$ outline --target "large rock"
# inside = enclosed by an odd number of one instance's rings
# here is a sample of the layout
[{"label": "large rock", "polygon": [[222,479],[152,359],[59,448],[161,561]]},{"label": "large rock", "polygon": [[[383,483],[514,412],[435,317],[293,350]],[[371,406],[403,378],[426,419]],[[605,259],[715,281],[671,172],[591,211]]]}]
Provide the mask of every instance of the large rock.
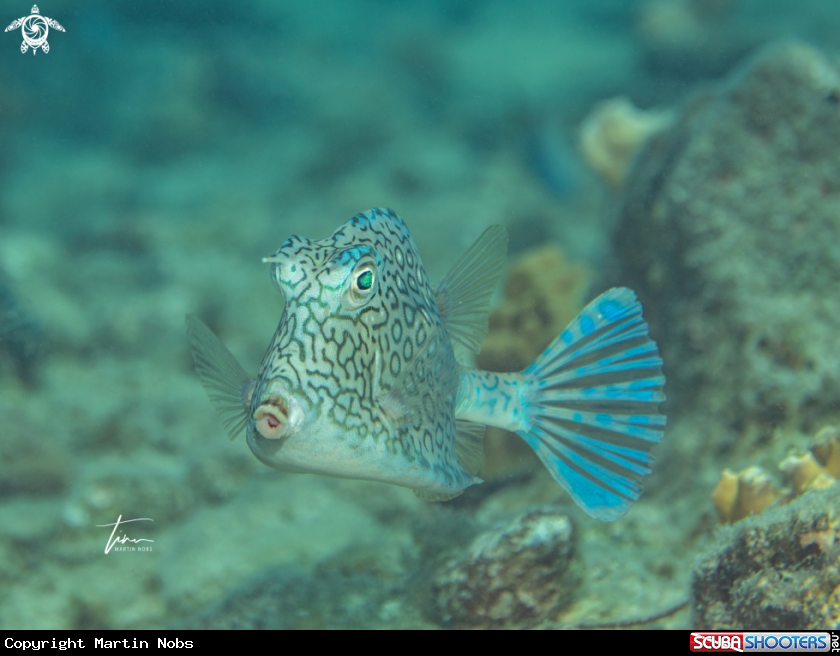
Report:
[{"label": "large rock", "polygon": [[694,99],[674,128],[654,139],[642,153],[629,179],[616,243],[625,281],[636,287],[664,356],[670,411],[696,411],[695,417],[711,422],[702,449],[727,450],[736,434],[768,438],[776,426],[783,425],[809,432],[826,417],[836,415],[840,396],[840,307],[837,297],[840,274],[840,71],[835,63],[807,45],[793,43],[762,51],[720,86]]},{"label": "large rock", "polygon": [[835,485],[830,490],[807,493],[789,505],[749,518],[722,532],[717,545],[701,558],[693,573],[692,588],[692,626],[700,630],[721,629],[801,630],[834,627],[840,622],[840,538],[838,534],[840,499],[840,487]]}]

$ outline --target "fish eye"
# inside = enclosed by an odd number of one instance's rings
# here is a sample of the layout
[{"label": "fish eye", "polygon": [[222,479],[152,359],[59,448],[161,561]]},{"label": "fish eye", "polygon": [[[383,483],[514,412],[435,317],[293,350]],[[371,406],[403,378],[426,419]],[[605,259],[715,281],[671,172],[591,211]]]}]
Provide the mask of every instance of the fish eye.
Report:
[{"label": "fish eye", "polygon": [[376,291],[377,283],[375,263],[369,260],[360,262],[351,275],[350,298],[353,304],[357,306],[363,305],[371,299]]},{"label": "fish eye", "polygon": [[356,285],[360,291],[367,291],[371,289],[373,281],[373,271],[367,270],[357,276],[356,281]]}]

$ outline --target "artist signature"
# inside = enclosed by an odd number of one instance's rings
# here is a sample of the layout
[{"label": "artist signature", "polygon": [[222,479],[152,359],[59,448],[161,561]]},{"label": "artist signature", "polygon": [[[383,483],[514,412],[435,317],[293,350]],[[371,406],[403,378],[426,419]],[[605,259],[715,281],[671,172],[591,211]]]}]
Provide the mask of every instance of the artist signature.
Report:
[{"label": "artist signature", "polygon": [[115,523],[102,525],[95,525],[98,527],[113,527],[112,531],[105,548],[104,553],[108,554],[115,544],[124,544],[127,542],[133,543],[148,542],[152,543],[154,540],[140,538],[136,539],[131,539],[125,534],[121,537],[114,537],[121,524],[125,524],[130,522],[143,521],[154,521],[149,518],[141,518],[125,520],[122,519],[122,515],[120,515]]}]

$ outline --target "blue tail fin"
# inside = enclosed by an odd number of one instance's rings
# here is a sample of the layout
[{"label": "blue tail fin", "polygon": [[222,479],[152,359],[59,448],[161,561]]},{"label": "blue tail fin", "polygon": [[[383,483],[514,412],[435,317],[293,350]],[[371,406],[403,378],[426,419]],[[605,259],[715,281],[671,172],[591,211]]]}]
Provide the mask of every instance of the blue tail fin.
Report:
[{"label": "blue tail fin", "polygon": [[657,346],[648,336],[648,327],[642,317],[642,308],[633,291],[626,288],[613,288],[592,301],[524,373],[530,382],[525,398],[527,428],[518,433],[535,451],[555,479],[589,515],[603,521],[612,521],[622,516],[641,494],[640,478],[649,473],[652,460],[650,451],[663,435],[667,418],[658,412],[658,406],[665,398],[662,390],[665,382]]}]

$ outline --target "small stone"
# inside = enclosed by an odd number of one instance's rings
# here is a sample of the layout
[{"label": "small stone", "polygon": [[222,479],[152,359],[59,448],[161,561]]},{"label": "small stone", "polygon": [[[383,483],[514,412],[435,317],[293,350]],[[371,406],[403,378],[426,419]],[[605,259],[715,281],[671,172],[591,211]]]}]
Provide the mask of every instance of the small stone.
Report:
[{"label": "small stone", "polygon": [[479,535],[464,553],[445,564],[434,577],[434,597],[442,621],[465,626],[508,627],[533,625],[547,619],[570,602],[581,580],[574,564],[575,546],[575,530],[569,517],[553,511],[539,510],[521,516],[503,527],[491,529]]}]

